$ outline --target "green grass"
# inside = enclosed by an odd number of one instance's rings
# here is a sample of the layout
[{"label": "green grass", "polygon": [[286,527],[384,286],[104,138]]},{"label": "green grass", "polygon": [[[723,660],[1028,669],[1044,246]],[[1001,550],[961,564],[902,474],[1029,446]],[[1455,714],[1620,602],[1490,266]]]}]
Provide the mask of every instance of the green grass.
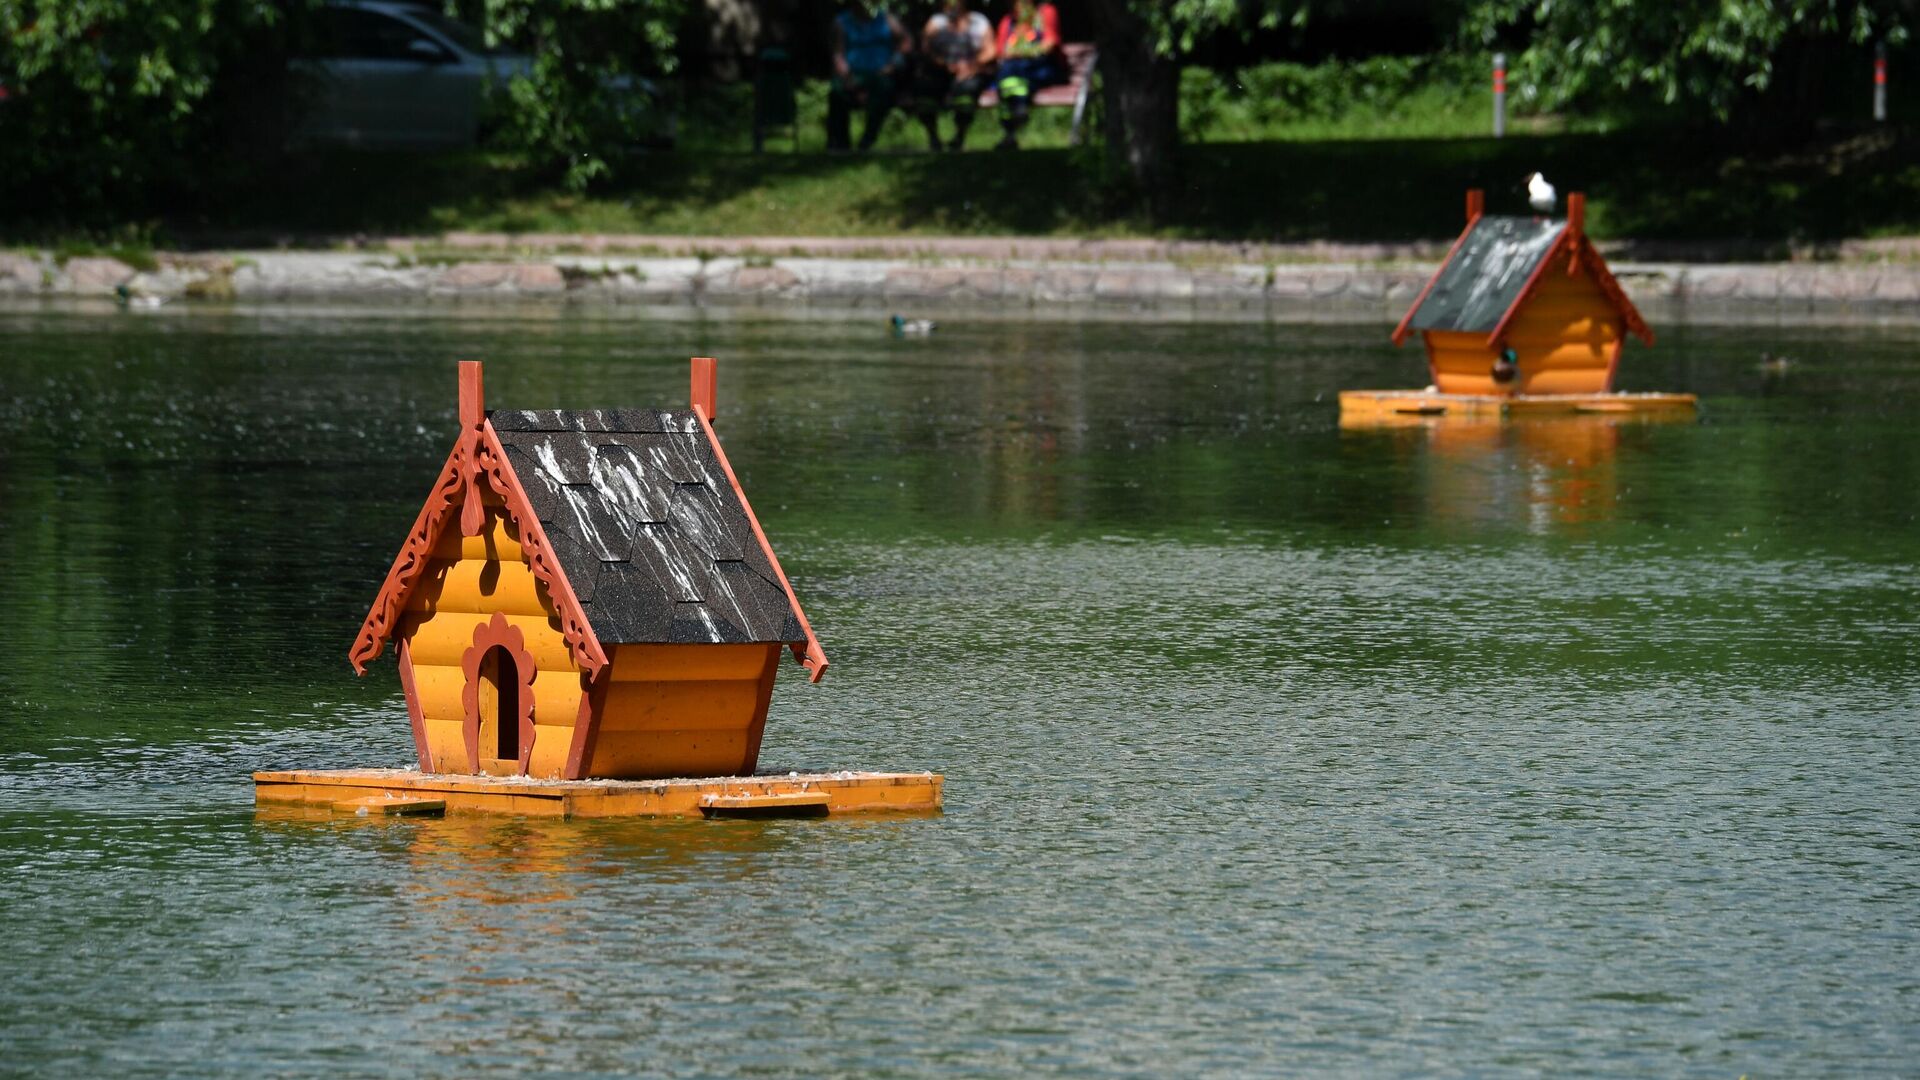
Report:
[{"label": "green grass", "polygon": [[[1277,62],[1231,71],[1194,67],[1182,71],[1182,128],[1187,140],[1194,143],[1459,138],[1479,137],[1490,133],[1491,103],[1484,57],[1438,55],[1422,57],[1382,57],[1309,66]],[[1516,109],[1509,125],[1517,134],[1599,129],[1602,125],[1595,119],[1524,115]]]},{"label": "green grass", "polygon": [[809,236],[980,235],[1135,236],[1280,241],[1442,239],[1457,230],[1463,189],[1484,186],[1493,212],[1522,212],[1521,177],[1538,168],[1566,190],[1588,191],[1590,228],[1596,236],[1747,242],[1765,248],[1866,236],[1920,233],[1920,139],[1905,131],[1853,136],[1759,153],[1733,137],[1617,132],[1490,138],[1340,140],[1206,144],[1183,150],[1180,189],[1167,217],[1150,222],[1094,181],[1096,150],[1042,149],[953,155],[671,152],[627,161],[618,182],[587,195],[571,195],[499,156],[328,155],[297,162],[280,184],[227,192],[200,212],[168,221],[170,237],[229,243],[340,234],[434,234],[450,230]]}]

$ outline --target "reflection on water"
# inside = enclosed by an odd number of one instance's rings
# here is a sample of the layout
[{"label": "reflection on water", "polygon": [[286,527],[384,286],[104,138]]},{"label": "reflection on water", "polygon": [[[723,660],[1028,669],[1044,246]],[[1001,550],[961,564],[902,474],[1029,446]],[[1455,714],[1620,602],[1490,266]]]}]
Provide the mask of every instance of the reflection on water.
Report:
[{"label": "reflection on water", "polygon": [[765,877],[773,859],[792,848],[790,827],[783,824],[658,820],[621,822],[455,816],[406,822],[335,813],[321,807],[267,806],[255,811],[260,826],[298,843],[327,843],[330,836],[363,834],[373,844],[392,848],[393,899],[409,940],[437,955],[455,957],[541,940],[563,943],[584,909],[602,901],[623,909],[634,902],[626,875],[642,873],[660,894],[645,906],[649,917],[660,918],[683,898],[692,917],[701,905],[754,886]]},{"label": "reflection on water", "polygon": [[[1589,415],[1514,417],[1431,417],[1411,415],[1341,419],[1342,432],[1351,439],[1385,439],[1402,459],[1417,459],[1422,473],[1427,519],[1438,525],[1512,526],[1537,535],[1613,519],[1623,497],[1615,458],[1622,452],[1622,432],[1653,424],[1696,424],[1694,416],[1625,417]],[[1643,444],[1628,442],[1627,453],[1638,453]]]},{"label": "reflection on water", "polygon": [[[1917,685],[1913,643],[1920,638],[1920,362],[1912,329],[1667,326],[1627,379],[1703,395],[1698,423],[1539,422],[1342,432],[1336,391],[1406,381],[1384,327],[944,322],[935,339],[893,341],[881,319],[656,317],[617,309],[188,310],[153,318],[0,308],[0,531],[9,541],[6,648],[0,651],[0,1046],[23,1075],[1029,1075],[1902,1075],[1920,1055]],[[452,434],[453,359],[486,358],[493,402],[531,407],[677,402],[692,354],[721,356],[721,435],[836,664],[822,685],[783,680],[767,728],[768,766],[936,768],[949,776],[945,817],[775,822],[348,819],[252,810],[253,768],[409,765],[409,731],[390,661],[355,681],[344,652]],[[1762,350],[1796,357],[1784,380],[1755,370]]]}]

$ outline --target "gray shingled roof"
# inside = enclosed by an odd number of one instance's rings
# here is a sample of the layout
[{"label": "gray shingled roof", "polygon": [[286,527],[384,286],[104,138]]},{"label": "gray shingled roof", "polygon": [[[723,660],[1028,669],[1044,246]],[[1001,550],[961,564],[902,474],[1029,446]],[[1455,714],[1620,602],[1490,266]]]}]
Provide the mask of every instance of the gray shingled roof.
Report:
[{"label": "gray shingled roof", "polygon": [[637,408],[587,411],[492,411],[491,422],[597,638],[604,644],[800,642],[806,637],[713,449],[694,415]]},{"label": "gray shingled roof", "polygon": [[1409,327],[1415,330],[1491,332],[1510,308],[1542,259],[1547,255],[1565,227],[1565,221],[1513,216],[1484,216],[1478,219],[1412,315]]}]

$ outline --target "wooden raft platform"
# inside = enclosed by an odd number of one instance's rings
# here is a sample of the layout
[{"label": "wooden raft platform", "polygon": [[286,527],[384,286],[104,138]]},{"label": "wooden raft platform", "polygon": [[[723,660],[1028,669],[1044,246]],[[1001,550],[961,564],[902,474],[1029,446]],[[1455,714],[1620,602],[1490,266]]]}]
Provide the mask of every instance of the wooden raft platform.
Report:
[{"label": "wooden raft platform", "polygon": [[1683,416],[1697,411],[1697,396],[1689,393],[1616,393],[1532,395],[1472,395],[1410,390],[1356,390],[1340,392],[1341,421],[1372,420],[1395,422],[1407,418],[1452,416],[1456,417],[1497,418],[1517,416],[1572,415]]},{"label": "wooden raft platform", "polygon": [[[526,778],[423,773],[389,769],[256,771],[256,804],[300,804],[329,808],[338,813],[483,813],[576,818],[639,816],[786,816],[785,812],[833,815],[882,812],[937,813],[942,807],[943,775],[928,773],[833,772],[664,780],[534,780]],[[422,803],[441,803],[442,807],[421,807]]]}]

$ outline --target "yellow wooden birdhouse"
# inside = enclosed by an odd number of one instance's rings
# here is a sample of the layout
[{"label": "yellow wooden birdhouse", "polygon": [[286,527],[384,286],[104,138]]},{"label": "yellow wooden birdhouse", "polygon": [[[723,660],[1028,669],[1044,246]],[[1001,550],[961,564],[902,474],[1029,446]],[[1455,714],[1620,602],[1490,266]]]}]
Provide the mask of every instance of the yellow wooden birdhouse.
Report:
[{"label": "yellow wooden birdhouse", "polygon": [[486,410],[480,363],[460,365],[459,435],[358,634],[349,658],[359,672],[393,641],[422,772],[566,779],[746,776],[755,772],[779,659],[789,648],[816,682],[829,664],[713,430],[715,362],[695,358],[688,409]]},{"label": "yellow wooden birdhouse", "polygon": [[1393,333],[1396,346],[1418,331],[1427,350],[1432,385],[1441,393],[1507,396],[1611,393],[1625,339],[1630,333],[1651,347],[1654,336],[1584,231],[1585,199],[1581,193],[1569,194],[1566,218],[1485,215],[1481,191],[1468,192],[1466,227]]}]

